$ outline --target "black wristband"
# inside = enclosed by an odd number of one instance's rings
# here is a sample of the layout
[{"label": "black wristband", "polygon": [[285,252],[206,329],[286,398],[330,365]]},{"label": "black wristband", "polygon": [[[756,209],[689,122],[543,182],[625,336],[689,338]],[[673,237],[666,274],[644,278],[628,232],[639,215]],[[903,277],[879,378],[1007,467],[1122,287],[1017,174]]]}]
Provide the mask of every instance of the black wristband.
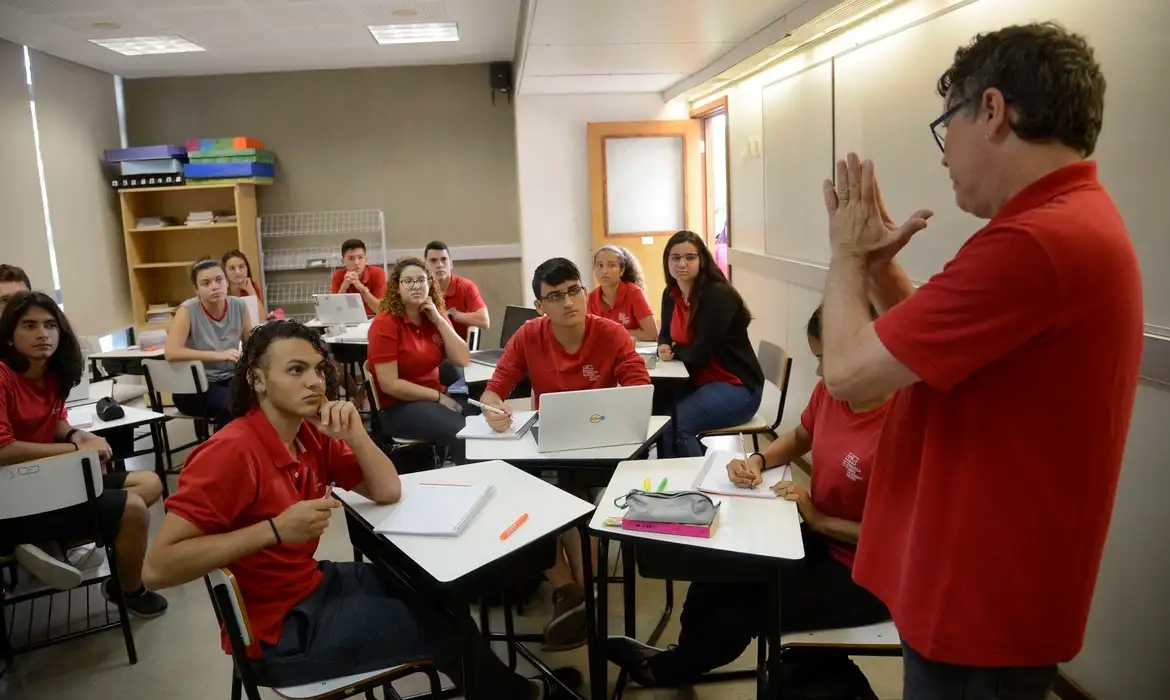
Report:
[{"label": "black wristband", "polygon": [[71,428],[66,434],[64,438],[64,442],[72,443],[72,437],[76,434],[80,432],[80,429],[75,428]]},{"label": "black wristband", "polygon": [[283,543],[279,533],[275,525],[274,520],[270,518],[267,521],[271,528],[276,540],[276,545],[282,545]]},{"label": "black wristband", "polygon": [[767,462],[766,458],[763,453],[759,452],[754,452],[748,455],[748,460],[758,455],[761,459],[761,469],[763,470],[767,468]]}]

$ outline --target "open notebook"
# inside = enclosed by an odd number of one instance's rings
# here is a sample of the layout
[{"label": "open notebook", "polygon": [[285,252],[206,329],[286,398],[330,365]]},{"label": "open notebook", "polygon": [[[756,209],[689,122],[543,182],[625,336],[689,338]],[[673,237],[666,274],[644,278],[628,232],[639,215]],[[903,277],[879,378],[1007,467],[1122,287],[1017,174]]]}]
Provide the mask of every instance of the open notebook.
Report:
[{"label": "open notebook", "polygon": [[791,479],[791,471],[789,466],[778,467],[764,471],[762,475],[762,483],[752,488],[737,487],[728,479],[726,466],[732,459],[741,458],[741,454],[717,450],[709,453],[703,468],[697,476],[693,485],[693,489],[710,494],[764,498],[774,498],[778,496],[770,490],[779,482]]},{"label": "open notebook", "polygon": [[419,484],[405,489],[399,502],[390,507],[390,513],[373,529],[381,533],[410,535],[457,536],[480,510],[492,492],[492,485],[459,485]]},{"label": "open notebook", "polygon": [[524,436],[536,421],[538,416],[538,411],[515,411],[513,415],[513,422],[509,429],[503,432],[497,432],[488,425],[483,415],[468,416],[465,420],[465,426],[456,436],[465,439],[518,439]]}]

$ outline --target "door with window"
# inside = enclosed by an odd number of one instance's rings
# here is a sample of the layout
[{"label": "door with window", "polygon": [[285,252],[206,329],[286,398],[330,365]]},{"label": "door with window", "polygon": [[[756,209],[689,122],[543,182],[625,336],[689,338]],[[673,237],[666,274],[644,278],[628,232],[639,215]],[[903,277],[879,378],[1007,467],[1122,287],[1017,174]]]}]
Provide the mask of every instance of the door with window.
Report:
[{"label": "door with window", "polygon": [[[606,245],[616,245],[626,248],[641,264],[646,281],[646,292],[656,315],[665,283],[663,264],[663,247],[667,239],[678,230],[687,229],[702,233],[705,227],[702,145],[702,124],[698,119],[661,121],[589,123],[587,127],[590,183],[591,253]],[[590,287],[596,286],[590,271]]]}]

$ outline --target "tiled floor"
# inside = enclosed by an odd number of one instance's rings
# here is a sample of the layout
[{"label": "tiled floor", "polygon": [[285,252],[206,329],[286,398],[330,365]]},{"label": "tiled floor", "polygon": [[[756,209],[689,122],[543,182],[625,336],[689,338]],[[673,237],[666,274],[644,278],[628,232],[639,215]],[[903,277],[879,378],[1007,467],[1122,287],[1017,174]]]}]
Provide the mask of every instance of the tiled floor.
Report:
[{"label": "tiled floor", "polygon": [[[202,580],[163,592],[171,604],[167,614],[155,620],[132,622],[140,661],[134,666],[128,665],[121,634],[115,629],[18,657],[0,681],[0,698],[13,700],[159,698],[170,700],[206,700],[229,697],[231,660],[220,651],[217,624]],[[632,700],[672,700],[679,698],[710,700],[746,700],[755,696],[753,681],[704,685],[687,691],[631,689],[625,695]],[[857,658],[882,700],[900,697],[901,671],[899,658]],[[663,583],[645,580],[639,587],[638,616],[640,634],[648,634],[663,607]],[[338,510],[318,549],[319,559],[349,560],[352,556],[342,514]],[[551,610],[545,595],[540,606],[532,604],[516,622],[522,631],[539,631]],[[542,656],[551,667],[570,665],[585,670],[585,651],[581,650]],[[621,591],[615,585],[610,592],[610,631],[620,630],[623,612]],[[676,639],[678,614],[685,592],[685,584],[677,583],[675,615],[663,638],[667,641]],[[402,683],[399,689],[404,695],[424,690],[422,683]],[[742,668],[754,663],[755,650],[751,647],[741,659]],[[163,515],[161,506],[155,506],[152,525],[156,528]],[[173,438],[190,439],[179,430],[172,433]],[[610,684],[616,679],[616,670],[610,665]],[[131,465],[147,469],[149,463]]]}]

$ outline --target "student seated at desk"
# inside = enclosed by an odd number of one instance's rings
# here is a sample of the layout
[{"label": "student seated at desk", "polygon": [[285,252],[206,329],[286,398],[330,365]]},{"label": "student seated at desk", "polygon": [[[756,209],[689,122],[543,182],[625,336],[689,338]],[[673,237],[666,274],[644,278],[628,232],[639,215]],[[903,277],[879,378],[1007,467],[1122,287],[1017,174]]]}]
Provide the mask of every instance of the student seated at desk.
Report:
[{"label": "student seated at desk", "polygon": [[646,296],[644,279],[640,265],[635,257],[626,249],[616,245],[607,245],[598,249],[594,256],[594,273],[598,286],[590,292],[588,299],[588,313],[617,322],[627,329],[632,337],[640,341],[654,341],[658,335],[658,325]]},{"label": "student seated at desk", "polygon": [[[617,323],[586,313],[586,296],[579,269],[566,258],[553,258],[537,266],[532,283],[536,307],[543,315],[524,324],[510,339],[480,400],[483,404],[501,409],[505,413],[485,412],[485,419],[493,429],[502,432],[511,424],[511,414],[503,400],[526,375],[531,380],[533,407],[538,409],[540,396],[545,393],[642,385],[650,384],[649,373],[628,332]],[[544,629],[546,650],[563,650],[584,644],[586,637],[581,541],[575,529],[561,534],[556,566],[544,573],[553,587],[554,616]]]},{"label": "student seated at desk", "polygon": [[666,456],[689,457],[704,454],[697,437],[700,432],[736,426],[752,418],[760,406],[764,382],[763,372],[751,345],[747,330],[751,316],[742,298],[719,269],[702,239],[691,231],[679,231],[668,240],[663,253],[663,266],[667,284],[662,297],[662,327],[659,336],[659,359],[683,361],[690,375],[691,392],[678,402],[674,421],[668,426],[665,444]]},{"label": "student seated at desk", "polygon": [[[193,581],[220,567],[229,567],[237,581],[256,643],[248,650],[261,684],[285,687],[376,670],[423,658],[435,658],[441,670],[462,690],[462,651],[468,635],[477,642],[473,663],[477,679],[498,699],[530,700],[541,697],[541,688],[509,670],[492,652],[467,614],[457,618],[399,588],[372,563],[316,561],[313,555],[339,501],[329,497],[332,484],[386,505],[400,500],[402,486],[392,461],[371,441],[354,404],[330,400],[340,381],[327,344],[313,331],[294,321],[275,321],[258,328],[249,338],[232,380],[232,407],[237,419],[190,452],[177,492],[166,501],[168,511],[148,556],[145,577],[152,587],[165,588]],[[231,652],[224,634],[223,650]]]},{"label": "student seated at desk", "polygon": [[[235,363],[240,357],[240,344],[253,324],[247,307],[240,297],[228,295],[228,285],[222,264],[218,260],[206,259],[193,264],[189,274],[197,296],[183,302],[176,311],[168,332],[165,345],[165,358],[171,362],[198,361],[203,363],[208,385],[205,391],[208,416],[219,429],[230,421],[228,387]],[[204,416],[204,408],[195,394],[174,394],[174,405],[186,415]]]},{"label": "student seated at desk", "polygon": [[[10,465],[86,450],[95,450],[104,463],[113,456],[105,439],[70,426],[65,402],[72,387],[79,383],[85,369],[78,340],[56,302],[45,294],[25,291],[12,296],[0,316],[0,465]],[[154,472],[106,472],[98,499],[99,523],[103,537],[115,544],[122,587],[129,613],[148,618],[160,615],[168,608],[165,599],[144,589],[140,577],[149,529],[149,508],[162,494],[162,484]],[[81,504],[72,508],[7,520],[0,534],[0,550],[16,545],[17,559],[35,576],[55,588],[66,589],[80,585],[82,578],[79,568],[90,568],[100,562],[77,562],[77,568],[30,544],[63,542],[94,535],[89,504]],[[106,600],[113,600],[113,578],[100,587]]]},{"label": "student seated at desk", "polygon": [[[426,265],[442,295],[448,318],[459,337],[468,340],[468,331],[472,326],[484,331],[490,328],[489,311],[475,283],[469,279],[453,274],[453,265],[448,246],[441,241],[436,240],[428,243],[424,251]],[[440,366],[440,381],[447,385],[455,384],[464,377],[460,368],[445,360]]]},{"label": "student seated at desk", "polygon": [[387,281],[386,274],[382,267],[368,264],[365,243],[359,239],[349,239],[342,243],[341,251],[344,267],[331,273],[331,293],[336,294],[356,293],[361,295],[367,317],[374,316],[386,291]]},{"label": "student seated at desk", "polygon": [[445,447],[457,465],[464,463],[464,441],[455,435],[465,427],[464,405],[447,393],[439,378],[439,365],[445,360],[459,367],[465,367],[471,359],[468,346],[457,334],[443,312],[444,304],[441,292],[428,273],[424,262],[416,258],[402,258],[392,269],[386,293],[381,302],[381,310],[371,324],[368,336],[368,361],[381,408],[379,417],[385,434],[410,439],[428,440]]},{"label": "student seated at desk", "polygon": [[[796,429],[771,443],[764,453],[754,453],[745,460],[733,460],[727,467],[730,481],[744,487],[760,484],[762,471],[781,466],[812,451],[813,465],[811,489],[793,481],[781,482],[775,488],[785,499],[796,502],[803,521],[802,532],[805,555],[802,565],[781,576],[782,633],[870,625],[891,619],[888,610],[876,597],[853,582],[851,572],[871,471],[875,468],[874,459],[891,396],[861,406],[834,399],[819,381]],[[738,659],[754,637],[764,632],[765,586],[759,583],[691,583],[684,606],[678,644],[664,651],[620,635],[607,639],[606,656],[642,685],[682,685],[694,682],[701,675]],[[813,671],[811,659],[815,658],[815,673],[861,675],[843,651],[838,655],[819,651],[812,654],[785,656],[784,666],[792,669],[790,659],[805,666],[804,671]],[[807,333],[810,350],[818,360],[817,376],[821,376],[821,308],[808,321]]]},{"label": "student seated at desk", "polygon": [[258,307],[262,316],[265,307],[261,289],[258,283],[254,280],[248,259],[245,254],[237,249],[233,249],[224,255],[221,260],[227,279],[229,287],[228,292],[230,296],[246,297],[251,296],[256,298]]}]

